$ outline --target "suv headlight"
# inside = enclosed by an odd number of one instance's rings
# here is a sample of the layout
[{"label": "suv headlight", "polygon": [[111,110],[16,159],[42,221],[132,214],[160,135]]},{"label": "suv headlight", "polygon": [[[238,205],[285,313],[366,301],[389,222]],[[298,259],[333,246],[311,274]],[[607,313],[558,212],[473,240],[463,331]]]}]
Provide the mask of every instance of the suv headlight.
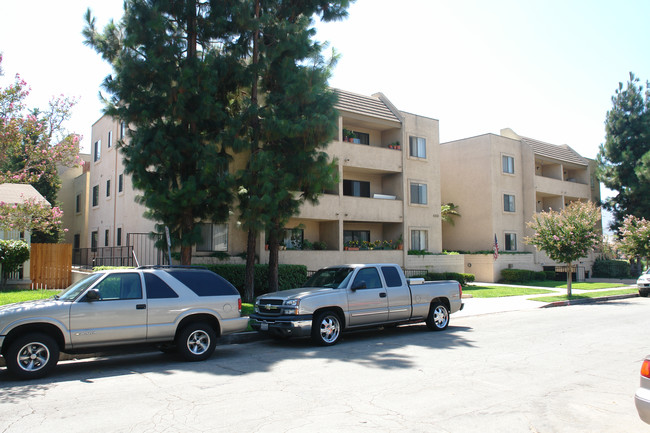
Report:
[{"label": "suv headlight", "polygon": [[300,299],[292,299],[284,301],[284,306],[285,314],[295,314],[297,315],[299,313]]}]

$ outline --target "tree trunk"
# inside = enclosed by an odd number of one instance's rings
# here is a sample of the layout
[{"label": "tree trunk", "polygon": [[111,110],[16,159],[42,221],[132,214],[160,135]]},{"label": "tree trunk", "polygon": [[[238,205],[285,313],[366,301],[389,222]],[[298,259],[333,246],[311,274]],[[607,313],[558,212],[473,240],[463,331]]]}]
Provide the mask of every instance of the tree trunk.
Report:
[{"label": "tree trunk", "polygon": [[181,249],[181,265],[187,266],[191,265],[192,246],[182,246]]},{"label": "tree trunk", "polygon": [[572,266],[569,262],[567,265],[568,272],[567,273],[567,296],[570,298],[572,295]]},{"label": "tree trunk", "polygon": [[245,274],[245,281],[244,300],[247,302],[253,302],[254,296],[255,255],[257,232],[250,228],[248,232],[247,245],[246,265]]},{"label": "tree trunk", "polygon": [[269,292],[277,292],[279,289],[278,279],[279,245],[279,241],[275,229],[270,230],[269,243],[269,269],[268,274]]}]

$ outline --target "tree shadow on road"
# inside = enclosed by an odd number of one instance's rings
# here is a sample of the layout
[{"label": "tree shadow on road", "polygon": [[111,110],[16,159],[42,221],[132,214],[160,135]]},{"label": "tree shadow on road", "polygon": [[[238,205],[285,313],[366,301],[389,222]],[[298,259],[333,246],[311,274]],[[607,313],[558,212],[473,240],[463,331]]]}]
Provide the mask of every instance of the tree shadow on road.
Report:
[{"label": "tree shadow on road", "polygon": [[373,329],[344,333],[338,345],[326,347],[314,346],[310,339],[295,339],[278,341],[269,339],[247,344],[233,344],[218,346],[213,356],[205,362],[184,362],[176,355],[150,351],[138,353],[118,354],[102,357],[60,362],[52,374],[46,378],[29,381],[16,381],[4,370],[0,370],[0,386],[4,389],[0,393],[0,404],[20,402],[42,394],[58,383],[71,382],[87,383],[91,388],[94,381],[114,377],[145,374],[170,375],[186,372],[206,373],[220,377],[227,377],[272,371],[276,365],[292,360],[308,359],[350,363],[380,370],[409,369],[416,365],[414,359],[423,351],[439,351],[465,349],[475,347],[468,335],[474,330],[470,327],[450,325],[444,332],[430,332],[424,323],[383,329]]}]

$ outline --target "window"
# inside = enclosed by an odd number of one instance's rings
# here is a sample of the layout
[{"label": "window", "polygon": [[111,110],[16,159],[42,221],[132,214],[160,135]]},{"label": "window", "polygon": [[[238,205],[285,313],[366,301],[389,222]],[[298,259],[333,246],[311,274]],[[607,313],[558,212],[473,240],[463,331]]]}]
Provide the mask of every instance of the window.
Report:
[{"label": "window", "polygon": [[284,237],[281,243],[283,245],[287,248],[292,249],[301,249],[304,239],[304,229],[293,228],[295,229],[284,229]]},{"label": "window", "polygon": [[101,156],[101,140],[99,140],[94,143],[94,162],[99,161],[99,160]]},{"label": "window", "polygon": [[506,233],[505,236],[505,251],[516,251],[517,247],[516,234],[512,233]]},{"label": "window", "polygon": [[122,244],[122,228],[120,227],[118,227],[116,231],[116,246],[121,246]]},{"label": "window", "polygon": [[358,271],[357,275],[356,275],[351,287],[355,287],[361,285],[359,284],[365,283],[366,289],[374,289],[383,287],[378,273],[376,268],[364,268]]},{"label": "window", "polygon": [[92,205],[93,207],[97,207],[98,206],[99,194],[99,185],[95,185],[97,186],[93,186],[92,195]]},{"label": "window", "polygon": [[108,133],[107,144],[107,148],[111,148],[112,144],[112,131],[109,131]]},{"label": "window", "polygon": [[504,194],[504,211],[507,212],[515,212],[515,196],[513,195],[508,194]]},{"label": "window", "polygon": [[118,177],[118,193],[121,192],[123,192],[123,174],[120,174]]},{"label": "window", "polygon": [[106,181],[106,197],[110,197],[110,191],[111,183],[110,179]]},{"label": "window", "polygon": [[411,244],[410,248],[414,250],[427,250],[427,230],[411,230]]},{"label": "window", "polygon": [[197,251],[227,251],[228,247],[228,224],[200,224],[202,238],[201,242],[197,243],[196,248]]},{"label": "window", "polygon": [[361,144],[369,145],[369,134],[355,131],[351,131],[355,134],[356,138],[354,139],[354,143]]},{"label": "window", "polygon": [[79,249],[80,247],[80,234],[74,234],[73,243],[73,249]]},{"label": "window", "polygon": [[122,139],[124,138],[126,128],[125,123],[123,120],[122,122],[120,122],[120,134],[119,138]]},{"label": "window", "polygon": [[104,245],[105,246],[109,246],[109,229],[105,230]]},{"label": "window", "polygon": [[178,280],[199,296],[239,295],[239,293],[235,287],[225,279],[211,271],[205,270],[177,269],[179,268],[166,271],[173,277]]},{"label": "window", "polygon": [[370,197],[370,183],[366,181],[344,180],[343,183],[343,194],[347,196],[364,197]]},{"label": "window", "polygon": [[410,183],[410,200],[411,204],[418,204],[427,205],[427,185],[419,183]]},{"label": "window", "polygon": [[356,230],[344,230],[344,244],[351,241],[357,241],[360,245],[364,241],[370,242],[370,231]]},{"label": "window", "polygon": [[98,231],[95,231],[91,232],[91,249],[94,253],[95,252],[97,251],[98,243]]},{"label": "window", "polygon": [[94,287],[99,291],[101,301],[105,301],[125,299],[142,299],[142,288],[139,273],[117,273],[108,275]]},{"label": "window", "polygon": [[76,213],[80,213],[81,211],[81,195],[79,194],[77,194],[75,198],[75,211]]},{"label": "window", "polygon": [[402,286],[402,280],[400,275],[396,268],[392,266],[383,266],[381,269],[385,280],[388,287],[398,287]]},{"label": "window", "polygon": [[503,173],[512,174],[514,174],[514,158],[511,156],[503,155],[502,158],[502,169]]},{"label": "window", "polygon": [[178,294],[166,283],[156,275],[149,273],[144,273],[144,277],[146,289],[147,299],[154,299],[178,298]]},{"label": "window", "polygon": [[421,137],[416,137],[410,136],[409,139],[410,156],[421,158],[426,158],[426,139]]}]

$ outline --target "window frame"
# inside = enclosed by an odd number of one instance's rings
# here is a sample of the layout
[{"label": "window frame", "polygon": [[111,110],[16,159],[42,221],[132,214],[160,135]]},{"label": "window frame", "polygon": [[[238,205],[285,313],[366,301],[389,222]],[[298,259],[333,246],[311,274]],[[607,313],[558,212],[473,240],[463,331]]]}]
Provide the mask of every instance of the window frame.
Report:
[{"label": "window frame", "polygon": [[111,181],[112,180],[108,179],[106,181],[106,196],[108,199],[111,195]]},{"label": "window frame", "polygon": [[124,174],[122,173],[118,175],[118,193],[122,193],[124,189]]},{"label": "window frame", "polygon": [[93,160],[94,162],[98,162],[101,158],[101,139],[98,140],[94,142],[94,146],[93,153],[94,153]]},{"label": "window frame", "polygon": [[[428,205],[428,188],[426,183],[416,181],[412,181],[409,183],[410,203],[412,205]],[[416,189],[417,195],[416,193],[414,197],[414,186]]]},{"label": "window frame", "polygon": [[109,150],[112,146],[112,131],[108,131],[107,142],[107,148],[109,148]]},{"label": "window frame", "polygon": [[[209,242],[205,240],[201,242],[196,244],[196,252],[223,252],[228,251],[229,227],[227,223],[215,224],[217,223],[201,223],[198,225],[205,226],[210,226],[210,232],[208,236]],[[216,236],[220,236],[220,234],[214,231],[215,227],[224,227],[225,242],[218,245],[224,245],[224,247],[215,248],[215,244],[214,241]],[[202,229],[202,236],[203,234],[203,226]]]},{"label": "window frame", "polygon": [[515,213],[516,211],[516,198],[514,194],[503,193],[503,211],[509,213]]},{"label": "window frame", "polygon": [[[510,175],[514,175],[515,173],[515,160],[514,156],[505,154],[502,154],[502,173],[505,174]],[[509,161],[508,163],[505,161]],[[507,171],[510,170],[512,171]]]},{"label": "window frame", "polygon": [[409,156],[414,158],[427,159],[426,144],[426,138],[417,136],[409,136]]},{"label": "window frame", "polygon": [[99,206],[99,185],[95,185],[92,189],[92,207],[94,208]]},{"label": "window frame", "polygon": [[[428,248],[428,230],[415,228],[410,230],[410,249],[415,250],[422,250],[426,251]],[[417,243],[415,240],[417,234]],[[424,246],[421,244],[424,243]]]},{"label": "window frame", "polygon": [[517,234],[513,232],[506,232],[504,235],[504,251],[517,251]]},{"label": "window frame", "polygon": [[[343,179],[343,196],[354,197],[370,198],[370,181],[355,180],[349,179]],[[358,186],[359,195],[354,194],[355,190],[355,186]],[[366,191],[367,186],[367,195],[363,195]]]}]

